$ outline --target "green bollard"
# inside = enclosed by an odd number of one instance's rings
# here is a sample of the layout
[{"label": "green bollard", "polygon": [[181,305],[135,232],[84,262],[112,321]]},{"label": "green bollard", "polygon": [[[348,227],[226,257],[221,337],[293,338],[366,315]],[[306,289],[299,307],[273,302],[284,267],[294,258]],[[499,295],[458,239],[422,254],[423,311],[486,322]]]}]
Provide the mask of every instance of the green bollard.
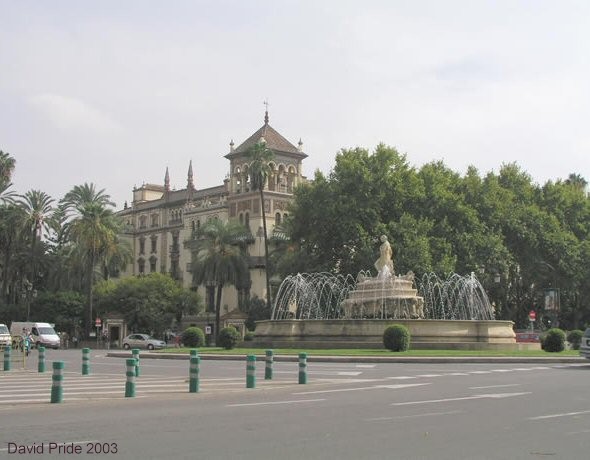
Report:
[{"label": "green bollard", "polygon": [[44,373],[46,369],[45,364],[45,347],[39,345],[38,350],[38,372],[40,373]]},{"label": "green bollard", "polygon": [[136,361],[135,376],[138,377],[140,376],[140,371],[139,367],[140,363],[140,350],[136,348],[132,349],[132,356]]},{"label": "green bollard", "polygon": [[82,351],[82,375],[89,375],[90,373],[90,348],[83,348]]},{"label": "green bollard", "polygon": [[126,360],[126,378],[125,393],[125,397],[135,397],[136,392],[135,389],[136,367],[137,367],[136,358],[130,358]]},{"label": "green bollard", "polygon": [[272,380],[273,376],[273,351],[269,349],[270,350],[266,350],[265,369],[265,380]]},{"label": "green bollard", "polygon": [[247,365],[246,384],[246,388],[255,388],[256,384],[256,378],[255,374],[256,364],[256,355],[247,355]]},{"label": "green bollard", "polygon": [[63,379],[64,377],[63,372],[66,364],[62,361],[54,361],[52,365],[53,369],[52,382],[51,397],[50,403],[59,403],[63,402]]},{"label": "green bollard", "polygon": [[190,366],[189,393],[199,393],[199,377],[200,357],[196,356],[191,356],[190,361]]},{"label": "green bollard", "polygon": [[307,353],[299,353],[299,366],[298,383],[301,384],[306,384],[307,382]]},{"label": "green bollard", "polygon": [[10,371],[11,369],[11,344],[7,345],[6,346],[4,350],[4,365],[3,370],[6,371]]}]

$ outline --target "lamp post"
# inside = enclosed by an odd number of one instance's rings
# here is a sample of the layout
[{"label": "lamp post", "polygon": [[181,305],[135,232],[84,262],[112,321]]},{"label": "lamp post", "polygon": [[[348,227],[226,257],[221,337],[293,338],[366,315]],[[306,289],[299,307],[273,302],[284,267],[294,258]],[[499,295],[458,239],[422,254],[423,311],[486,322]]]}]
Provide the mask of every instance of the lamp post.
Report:
[{"label": "lamp post", "polygon": [[24,290],[23,294],[25,298],[25,302],[27,307],[26,318],[27,321],[29,321],[30,313],[31,296],[33,291],[33,287],[32,283],[25,278],[23,282],[24,286]]}]

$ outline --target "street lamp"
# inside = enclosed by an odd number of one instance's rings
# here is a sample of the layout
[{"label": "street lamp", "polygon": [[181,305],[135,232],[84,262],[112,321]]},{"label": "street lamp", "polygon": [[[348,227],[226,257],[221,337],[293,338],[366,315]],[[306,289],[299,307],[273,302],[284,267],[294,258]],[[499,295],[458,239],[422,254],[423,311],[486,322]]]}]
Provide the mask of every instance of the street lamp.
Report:
[{"label": "street lamp", "polygon": [[23,294],[25,298],[26,305],[27,307],[26,320],[29,321],[30,313],[30,308],[31,298],[33,287],[32,283],[25,278],[23,282],[24,288]]}]

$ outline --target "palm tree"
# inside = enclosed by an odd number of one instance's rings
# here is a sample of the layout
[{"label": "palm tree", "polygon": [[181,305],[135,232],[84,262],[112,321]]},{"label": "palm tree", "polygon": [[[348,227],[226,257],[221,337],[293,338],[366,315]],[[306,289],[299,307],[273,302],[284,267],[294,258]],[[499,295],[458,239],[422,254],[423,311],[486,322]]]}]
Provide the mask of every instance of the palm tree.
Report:
[{"label": "palm tree", "polygon": [[12,185],[11,180],[12,174],[14,171],[16,164],[16,160],[7,153],[0,150],[0,203],[5,202],[10,202],[15,193],[6,191]]},{"label": "palm tree", "polygon": [[270,169],[269,162],[273,160],[274,156],[273,152],[267,147],[263,138],[247,151],[246,155],[250,162],[248,171],[251,185],[253,191],[259,191],[262,214],[264,238],[265,254],[266,295],[267,309],[271,308],[270,276],[269,271],[269,261],[268,240],[264,199],[264,190],[266,182],[270,173]]},{"label": "palm tree", "polygon": [[67,225],[67,234],[70,239],[77,247],[71,253],[80,255],[84,268],[87,291],[88,315],[86,322],[86,332],[89,333],[92,327],[93,315],[93,292],[95,273],[95,267],[112,253],[113,249],[117,244],[121,223],[109,207],[114,205],[104,190],[97,191],[94,184],[85,184],[81,186],[75,186],[64,198],[61,203],[64,209],[71,213],[72,220]]},{"label": "palm tree", "polygon": [[[30,236],[30,269],[28,282],[26,283],[27,295],[36,287],[38,274],[37,266],[38,256],[36,252],[37,247],[41,242],[43,235],[49,228],[49,222],[54,209],[52,205],[54,201],[51,197],[44,192],[37,190],[30,190],[19,199],[19,204],[25,213],[24,222],[25,234]],[[29,319],[31,298],[27,298],[27,320]]]},{"label": "palm tree", "polygon": [[89,203],[98,203],[105,207],[114,207],[115,203],[111,201],[110,196],[106,193],[105,189],[97,190],[93,183],[83,183],[85,184],[75,186],[65,195],[60,204],[67,210],[77,210],[81,207]]},{"label": "palm tree", "polygon": [[217,344],[220,327],[221,298],[223,287],[228,284],[239,285],[244,285],[249,278],[248,260],[242,243],[244,230],[243,225],[232,223],[224,223],[219,220],[212,220],[202,227],[194,239],[185,243],[191,250],[193,281],[195,287],[203,284],[216,287],[215,316],[215,336]]}]

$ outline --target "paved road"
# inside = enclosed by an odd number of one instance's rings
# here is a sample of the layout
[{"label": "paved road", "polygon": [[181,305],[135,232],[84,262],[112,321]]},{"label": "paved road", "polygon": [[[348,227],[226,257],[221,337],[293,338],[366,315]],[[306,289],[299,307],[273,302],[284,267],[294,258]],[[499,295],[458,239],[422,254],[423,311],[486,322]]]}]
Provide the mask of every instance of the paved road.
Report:
[{"label": "paved road", "polygon": [[[298,386],[296,363],[275,363],[275,380],[263,381],[263,366],[258,366],[257,389],[245,389],[245,361],[203,361],[201,368],[201,393],[188,394],[188,361],[143,360],[136,398],[124,398],[123,359],[105,358],[103,352],[92,352],[92,375],[81,377],[79,352],[61,351],[55,353],[66,361],[64,404],[48,404],[50,377],[31,371],[14,371],[0,375],[0,458],[61,458],[98,456],[86,452],[89,445],[117,451],[99,456],[117,458],[300,459],[493,459],[583,459],[590,453],[590,364],[418,364],[309,363],[309,384]],[[81,454],[48,454],[50,442],[83,449]],[[45,449],[42,455],[11,454],[15,447]]]}]

